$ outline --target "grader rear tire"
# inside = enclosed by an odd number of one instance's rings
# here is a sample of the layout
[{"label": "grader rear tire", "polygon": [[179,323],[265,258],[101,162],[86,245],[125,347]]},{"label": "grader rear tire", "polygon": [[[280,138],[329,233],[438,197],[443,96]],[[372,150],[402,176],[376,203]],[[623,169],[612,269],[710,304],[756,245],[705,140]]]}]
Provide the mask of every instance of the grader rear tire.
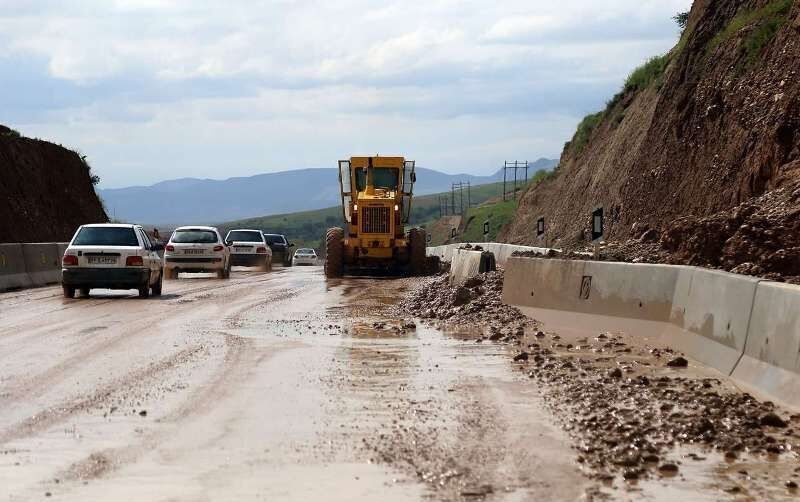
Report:
[{"label": "grader rear tire", "polygon": [[344,232],[342,228],[335,227],[328,229],[326,236],[326,256],[324,266],[325,274],[327,278],[340,278],[343,274],[343,259],[344,250],[343,246],[344,236]]},{"label": "grader rear tire", "polygon": [[423,275],[426,270],[426,234],[425,230],[417,228],[413,228],[409,230],[409,270],[412,275]]}]

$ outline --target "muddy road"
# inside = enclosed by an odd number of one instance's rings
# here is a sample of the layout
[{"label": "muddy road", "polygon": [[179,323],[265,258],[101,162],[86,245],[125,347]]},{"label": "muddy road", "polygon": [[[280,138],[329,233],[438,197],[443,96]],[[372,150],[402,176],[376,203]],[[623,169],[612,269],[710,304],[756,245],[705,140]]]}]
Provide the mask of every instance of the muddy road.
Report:
[{"label": "muddy road", "polygon": [[229,281],[194,277],[166,283],[164,296],[141,301],[126,293],[95,291],[90,299],[64,300],[56,287],[0,294],[0,500],[512,500],[562,500],[582,497],[590,481],[582,475],[566,435],[549,414],[535,385],[515,370],[502,346],[468,343],[392,313],[392,308],[414,281],[401,279],[347,279],[326,283],[320,268],[291,268],[268,274],[236,272]]}]

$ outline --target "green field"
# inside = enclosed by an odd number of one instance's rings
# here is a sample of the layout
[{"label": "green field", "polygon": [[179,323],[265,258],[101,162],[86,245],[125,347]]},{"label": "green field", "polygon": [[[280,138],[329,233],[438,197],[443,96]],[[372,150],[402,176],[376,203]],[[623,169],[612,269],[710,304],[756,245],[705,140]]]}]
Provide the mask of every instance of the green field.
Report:
[{"label": "green field", "polygon": [[[233,228],[254,228],[270,233],[277,233],[286,235],[288,239],[299,247],[312,247],[321,250],[325,233],[328,228],[343,225],[341,206],[336,206],[317,210],[251,218],[219,224],[219,228],[224,233]],[[413,199],[411,225],[418,226],[428,226],[439,218],[439,197],[446,194],[442,193],[416,197]],[[501,196],[502,192],[502,182],[471,187],[470,198],[473,206]],[[460,196],[456,201],[456,211],[460,209]],[[464,205],[467,206],[467,192],[464,191]]]},{"label": "green field", "polygon": [[[517,200],[507,200],[509,201],[499,202],[478,207],[472,208],[465,214],[462,225],[461,234],[457,236],[455,240],[461,242],[474,242],[495,241],[500,230],[511,221],[514,216],[517,206]],[[489,222],[488,235],[484,237],[484,223]]]}]

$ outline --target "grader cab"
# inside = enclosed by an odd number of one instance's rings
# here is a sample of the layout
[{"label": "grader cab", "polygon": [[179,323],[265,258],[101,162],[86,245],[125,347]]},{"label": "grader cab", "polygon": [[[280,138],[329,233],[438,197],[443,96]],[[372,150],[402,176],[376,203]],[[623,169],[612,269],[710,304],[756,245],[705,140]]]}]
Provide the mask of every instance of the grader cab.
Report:
[{"label": "grader cab", "polygon": [[424,272],[426,261],[425,253],[426,237],[424,230],[416,228],[405,231],[410,217],[414,184],[416,180],[415,162],[406,160],[402,157],[377,157],[353,157],[348,160],[339,161],[339,176],[343,214],[345,228],[330,228],[326,234],[326,248],[325,273],[328,278],[335,278],[351,272],[370,271],[402,272],[407,274],[416,275]]}]

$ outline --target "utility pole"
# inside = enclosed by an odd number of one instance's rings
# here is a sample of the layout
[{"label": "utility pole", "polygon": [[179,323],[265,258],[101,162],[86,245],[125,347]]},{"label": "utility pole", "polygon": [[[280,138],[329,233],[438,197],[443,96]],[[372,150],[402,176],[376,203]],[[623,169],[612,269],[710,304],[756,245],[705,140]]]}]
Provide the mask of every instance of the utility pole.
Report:
[{"label": "utility pole", "polygon": [[459,185],[460,199],[461,213],[463,216],[464,212],[464,204],[463,197],[464,193],[463,188],[463,182],[460,182]]},{"label": "utility pole", "polygon": [[506,201],[507,187],[506,189],[507,181],[507,172],[510,168],[514,170],[513,195],[514,200],[516,200],[516,196],[518,179],[517,171],[520,169],[524,169],[525,173],[525,183],[527,183],[528,175],[528,169],[529,165],[528,161],[505,161],[504,164],[503,200]]}]

